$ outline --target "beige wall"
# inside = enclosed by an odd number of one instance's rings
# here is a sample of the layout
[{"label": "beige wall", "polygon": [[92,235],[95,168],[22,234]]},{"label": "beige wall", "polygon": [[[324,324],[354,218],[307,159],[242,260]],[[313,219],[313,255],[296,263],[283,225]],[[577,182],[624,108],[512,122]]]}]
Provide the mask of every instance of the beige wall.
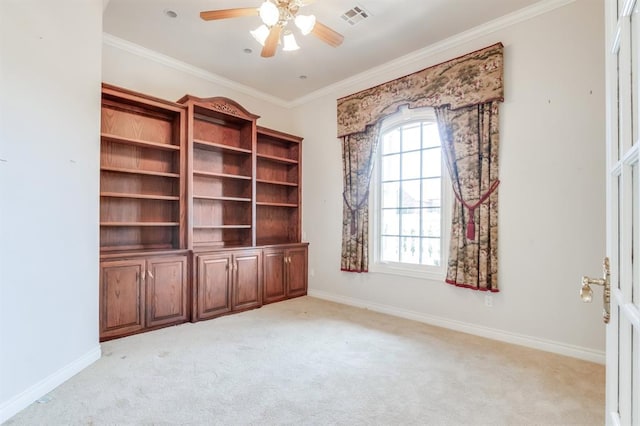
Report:
[{"label": "beige wall", "polygon": [[98,338],[99,140],[102,6],[100,2],[81,0],[1,0],[0,5],[0,388],[0,423],[100,357]]},{"label": "beige wall", "polygon": [[[413,64],[405,58],[397,68],[388,67],[383,72],[355,77],[351,85],[337,85],[335,90],[296,108],[296,130],[304,136],[304,230],[310,245],[310,294],[362,306],[487,336],[603,362],[604,327],[600,319],[601,306],[583,304],[578,297],[580,275],[599,275],[602,258],[605,254],[604,119],[604,52],[603,5],[601,0],[581,0],[534,18],[475,37],[458,37],[469,39],[429,55],[417,55]],[[505,47],[505,101],[501,107],[501,140],[499,269],[500,293],[493,295],[493,308],[485,307],[483,293],[453,287],[439,282],[379,274],[353,274],[340,272],[342,189],[340,144],[336,137],[336,99],[343,96],[489,45],[501,41]]]}]

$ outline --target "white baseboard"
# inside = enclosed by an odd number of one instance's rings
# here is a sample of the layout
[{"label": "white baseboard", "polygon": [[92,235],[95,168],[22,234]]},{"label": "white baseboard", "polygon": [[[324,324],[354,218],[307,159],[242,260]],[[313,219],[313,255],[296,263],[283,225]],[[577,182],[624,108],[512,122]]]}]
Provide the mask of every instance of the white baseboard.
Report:
[{"label": "white baseboard", "polygon": [[101,347],[99,345],[88,352],[32,386],[28,388],[23,392],[0,404],[0,424],[6,421],[34,402],[54,389],[96,361],[101,358]]},{"label": "white baseboard", "polygon": [[510,332],[430,315],[400,308],[359,299],[316,290],[309,289],[308,296],[366,309],[428,324],[504,342],[541,350],[605,365],[605,356],[604,352],[558,342]]}]

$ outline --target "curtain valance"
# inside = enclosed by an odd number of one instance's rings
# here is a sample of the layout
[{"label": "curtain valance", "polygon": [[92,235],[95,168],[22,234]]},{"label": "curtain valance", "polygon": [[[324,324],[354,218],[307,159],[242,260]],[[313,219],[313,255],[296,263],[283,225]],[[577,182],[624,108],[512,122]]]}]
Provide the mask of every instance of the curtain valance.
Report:
[{"label": "curtain valance", "polygon": [[397,79],[356,93],[337,100],[338,137],[366,131],[367,126],[373,125],[383,118],[397,111],[400,106],[407,104],[409,108],[449,106],[453,110],[468,106],[503,100],[503,46],[501,42],[493,45]]}]

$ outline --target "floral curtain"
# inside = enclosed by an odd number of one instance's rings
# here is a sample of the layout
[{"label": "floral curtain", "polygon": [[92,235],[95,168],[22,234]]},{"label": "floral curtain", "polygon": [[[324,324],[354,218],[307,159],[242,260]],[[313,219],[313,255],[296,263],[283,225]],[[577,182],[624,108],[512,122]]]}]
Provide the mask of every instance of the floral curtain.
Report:
[{"label": "floral curtain", "polygon": [[344,137],[342,143],[343,171],[343,224],[342,247],[341,270],[352,272],[367,272],[368,264],[368,210],[369,190],[375,152],[377,148],[380,124],[376,123],[375,125],[368,127],[366,131],[349,135]]},{"label": "floral curtain", "polygon": [[453,187],[455,197],[451,228],[451,235],[446,282],[457,286],[492,292],[498,292],[497,271],[498,199],[496,190],[499,184],[498,173],[499,132],[498,125],[498,101],[451,110],[448,106],[436,107],[436,114],[443,151]]},{"label": "floral curtain", "polygon": [[[343,232],[341,270],[353,272],[366,272],[368,268],[368,191],[380,124],[385,117],[394,113],[403,105],[414,108],[431,106],[440,109],[440,116],[445,117],[445,111],[452,112],[461,111],[469,107],[495,103],[496,114],[492,119],[495,123],[495,138],[497,147],[497,103],[503,100],[503,45],[499,43],[449,61],[339,99],[337,109],[338,137],[342,139],[344,180],[343,205]],[[455,219],[470,232],[474,226],[482,227],[484,222],[474,215],[484,215],[484,199],[476,206],[467,203],[480,202],[465,192],[460,194],[460,205],[468,204],[467,211],[472,210],[474,221],[462,218]],[[497,291],[497,283],[482,287],[480,278],[474,281],[469,279],[470,273],[463,275],[457,273],[447,275],[447,279],[457,284],[467,284],[471,287]],[[475,252],[471,249],[466,251],[457,251],[456,263],[449,262],[449,270],[469,270],[475,263],[465,260],[466,256]],[[458,132],[467,133],[480,130],[462,126],[464,118],[453,122],[449,129],[455,141]],[[473,228],[473,240],[482,240],[483,230],[478,231],[478,239]],[[497,199],[493,191],[487,197],[495,203],[497,213]],[[490,276],[492,281],[496,275],[482,272],[483,276]],[[497,174],[497,148],[495,152],[496,178]],[[470,245],[457,243],[456,247]],[[478,254],[484,250],[478,246]],[[467,120],[467,124],[472,124],[473,120]],[[489,251],[490,257],[496,251]]]}]

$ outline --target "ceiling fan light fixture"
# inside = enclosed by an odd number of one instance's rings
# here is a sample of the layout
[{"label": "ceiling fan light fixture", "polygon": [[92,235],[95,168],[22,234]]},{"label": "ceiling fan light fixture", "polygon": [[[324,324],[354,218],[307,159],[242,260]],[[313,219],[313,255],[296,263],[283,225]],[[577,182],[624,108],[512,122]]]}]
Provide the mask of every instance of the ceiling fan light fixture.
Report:
[{"label": "ceiling fan light fixture", "polygon": [[270,27],[274,25],[279,21],[280,17],[280,12],[277,6],[269,0],[265,0],[262,4],[259,9],[259,15],[263,22],[266,26]]},{"label": "ceiling fan light fixture", "polygon": [[[282,50],[291,51],[301,49],[291,31],[300,31],[304,35],[311,34],[332,47],[336,47],[343,43],[344,36],[318,21],[314,15],[298,15],[299,9],[315,0],[263,0],[259,8],[249,7],[200,11],[200,17],[206,21],[211,21],[259,15],[262,22],[258,28],[249,31],[253,38],[263,47],[259,56],[266,58],[273,57],[278,49],[278,45],[282,45]],[[293,30],[293,24],[297,29]]]},{"label": "ceiling fan light fixture", "polygon": [[288,31],[284,34],[283,39],[283,46],[282,50],[285,51],[294,51],[299,49],[300,47],[297,43],[293,33],[289,31]]},{"label": "ceiling fan light fixture", "polygon": [[299,28],[302,34],[305,35],[309,34],[313,29],[315,25],[316,21],[316,17],[313,15],[297,15],[294,21],[295,25]]},{"label": "ceiling fan light fixture", "polygon": [[257,42],[264,46],[267,37],[269,33],[269,30],[267,26],[263,24],[254,30],[250,31],[250,33],[254,38]]}]

